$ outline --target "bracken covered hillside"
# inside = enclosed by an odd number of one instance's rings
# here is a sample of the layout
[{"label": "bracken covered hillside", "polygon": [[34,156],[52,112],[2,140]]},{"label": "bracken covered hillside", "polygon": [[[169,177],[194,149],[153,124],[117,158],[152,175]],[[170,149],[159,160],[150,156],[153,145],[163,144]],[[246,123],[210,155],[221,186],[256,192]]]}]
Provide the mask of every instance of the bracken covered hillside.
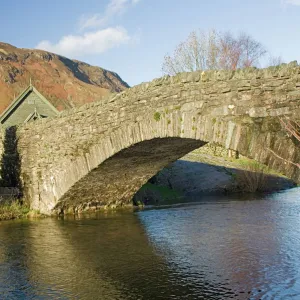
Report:
[{"label": "bracken covered hillside", "polygon": [[129,87],[128,84],[121,79],[116,73],[108,71],[99,67],[89,65],[85,63],[41,50],[18,48],[8,44],[0,42],[0,114],[12,102],[14,98],[27,87],[31,78],[33,84],[58,110],[62,110],[81,105],[85,103],[100,100],[104,96],[111,92],[119,92]]}]

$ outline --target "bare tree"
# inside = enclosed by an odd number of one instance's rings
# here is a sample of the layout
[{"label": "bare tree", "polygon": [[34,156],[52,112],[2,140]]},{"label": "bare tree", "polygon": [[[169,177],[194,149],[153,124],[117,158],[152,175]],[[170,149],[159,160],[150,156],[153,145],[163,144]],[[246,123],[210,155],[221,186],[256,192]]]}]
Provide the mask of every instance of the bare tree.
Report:
[{"label": "bare tree", "polygon": [[270,56],[268,60],[267,66],[277,66],[283,63],[284,63],[284,62],[281,56]]},{"label": "bare tree", "polygon": [[[300,142],[300,123],[294,120],[291,120],[286,117],[280,117],[279,120],[282,126],[285,130],[290,138],[293,138]],[[268,149],[273,155],[287,163],[297,166],[299,169],[300,167],[300,163],[295,163],[291,161],[289,161],[285,159],[272,150],[268,148]]]},{"label": "bare tree", "polygon": [[233,37],[231,33],[228,32],[221,35],[220,36],[218,43],[219,52],[218,65],[220,69],[234,70],[238,68],[240,58],[242,50],[240,41],[239,41]]},{"label": "bare tree", "polygon": [[283,127],[289,135],[291,137],[293,137],[300,142],[300,126],[299,122],[294,121],[296,120],[291,120],[287,118],[279,118],[280,122]]},{"label": "bare tree", "polygon": [[195,31],[191,32],[187,39],[178,45],[175,49],[173,55],[166,55],[163,63],[162,70],[164,74],[174,75],[180,72],[200,70],[227,69],[234,70],[238,68],[253,66],[259,63],[260,58],[265,55],[266,51],[261,43],[255,40],[249,35],[242,33],[236,38],[231,32],[218,32],[214,30],[209,31]]},{"label": "bare tree", "polygon": [[178,45],[174,51],[173,56],[167,55],[165,56],[163,66],[163,72],[167,74],[174,75],[180,72],[209,69],[215,69],[217,65],[218,48],[216,47],[217,43],[217,33],[213,30],[207,33],[203,32],[198,33],[195,31],[191,32],[187,39],[183,42]]},{"label": "bare tree", "polygon": [[261,43],[255,40],[249,35],[245,34],[247,33],[242,33],[238,38],[239,47],[241,48],[240,55],[239,64],[240,62],[240,67],[250,67],[255,65],[259,63],[260,58],[265,55],[267,51],[265,49]]}]

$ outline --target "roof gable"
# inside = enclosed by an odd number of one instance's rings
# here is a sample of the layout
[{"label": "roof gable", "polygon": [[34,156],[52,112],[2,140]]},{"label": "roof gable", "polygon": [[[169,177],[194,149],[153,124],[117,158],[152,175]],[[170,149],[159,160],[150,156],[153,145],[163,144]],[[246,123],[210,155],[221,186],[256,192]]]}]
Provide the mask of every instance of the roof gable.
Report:
[{"label": "roof gable", "polygon": [[15,98],[13,102],[8,106],[0,116],[0,123],[3,124],[9,117],[13,112],[26,98],[30,93],[35,93],[37,97],[51,109],[56,115],[59,114],[59,111],[42,95],[34,86],[30,84],[19,96]]}]

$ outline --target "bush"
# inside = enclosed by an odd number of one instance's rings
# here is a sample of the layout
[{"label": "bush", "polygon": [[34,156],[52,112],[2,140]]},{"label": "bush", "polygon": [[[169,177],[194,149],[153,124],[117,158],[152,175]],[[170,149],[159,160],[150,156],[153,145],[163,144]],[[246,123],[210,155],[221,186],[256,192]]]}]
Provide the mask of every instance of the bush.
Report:
[{"label": "bush", "polygon": [[0,220],[5,220],[16,219],[21,218],[25,216],[29,213],[30,209],[26,206],[21,204],[17,201],[15,200],[10,200],[12,201],[7,201],[0,204]]},{"label": "bush", "polygon": [[237,187],[240,190],[244,192],[260,192],[266,190],[267,178],[267,173],[266,175],[267,167],[254,161],[250,161],[252,162],[248,162],[242,163],[246,170],[239,170],[236,175],[236,179]]}]

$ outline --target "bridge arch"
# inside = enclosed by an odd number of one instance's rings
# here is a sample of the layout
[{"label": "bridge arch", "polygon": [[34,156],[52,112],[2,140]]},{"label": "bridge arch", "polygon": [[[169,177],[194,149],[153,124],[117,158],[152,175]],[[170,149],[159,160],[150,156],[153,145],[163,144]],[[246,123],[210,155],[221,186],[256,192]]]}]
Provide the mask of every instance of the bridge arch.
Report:
[{"label": "bridge arch", "polygon": [[[64,112],[57,118],[42,120],[18,128],[18,147],[21,159],[21,174],[25,197],[32,207],[48,214],[64,209],[74,209],[95,201],[96,194],[100,204],[112,204],[119,201],[128,202],[140,186],[167,164],[208,142],[214,142],[229,149],[237,150],[246,157],[253,158],[299,182],[300,172],[293,164],[286,163],[272,153],[276,153],[287,161],[300,162],[299,146],[287,137],[278,120],[278,116],[289,114],[296,117],[300,115],[298,79],[300,72],[299,66],[289,66],[270,73],[264,70],[253,70],[233,72],[216,72],[180,74],[174,77],[165,77],[138,86],[99,102],[88,104],[76,109]],[[127,176],[128,161],[133,163],[136,157],[135,163]],[[291,91],[287,92],[285,87],[289,82]],[[133,182],[129,176],[135,176]],[[123,181],[123,185],[118,184]]]}]

